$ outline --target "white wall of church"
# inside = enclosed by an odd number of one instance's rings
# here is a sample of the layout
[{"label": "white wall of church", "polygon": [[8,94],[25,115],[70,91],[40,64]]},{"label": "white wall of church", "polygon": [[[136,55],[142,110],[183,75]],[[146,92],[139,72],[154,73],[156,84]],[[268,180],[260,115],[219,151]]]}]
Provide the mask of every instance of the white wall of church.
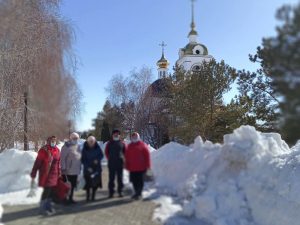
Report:
[{"label": "white wall of church", "polygon": [[187,71],[191,70],[194,66],[199,65],[205,61],[206,62],[208,62],[213,59],[213,57],[209,55],[187,55],[185,56],[184,56],[177,61],[177,65],[180,67],[181,67],[186,71]]}]

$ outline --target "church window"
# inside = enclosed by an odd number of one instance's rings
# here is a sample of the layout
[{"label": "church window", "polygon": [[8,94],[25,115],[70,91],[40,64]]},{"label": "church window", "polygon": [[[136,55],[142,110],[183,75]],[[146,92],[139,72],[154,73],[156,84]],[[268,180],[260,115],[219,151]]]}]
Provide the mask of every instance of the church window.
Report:
[{"label": "church window", "polygon": [[199,65],[195,65],[197,66],[194,66],[192,70],[195,71],[199,71],[200,70],[200,66]]}]

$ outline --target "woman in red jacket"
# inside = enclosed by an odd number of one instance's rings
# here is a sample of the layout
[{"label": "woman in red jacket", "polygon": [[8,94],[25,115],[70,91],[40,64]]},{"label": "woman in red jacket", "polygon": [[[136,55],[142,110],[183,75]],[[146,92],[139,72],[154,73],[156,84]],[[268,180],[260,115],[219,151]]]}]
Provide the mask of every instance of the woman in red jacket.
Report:
[{"label": "woman in red jacket", "polygon": [[131,197],[136,200],[137,200],[141,198],[144,185],[144,176],[147,170],[150,169],[150,153],[147,145],[140,139],[140,135],[136,132],[134,132],[131,137],[131,143],[129,144],[127,149],[125,153],[125,158],[126,168],[130,173],[130,180],[132,183],[134,188],[135,194]]},{"label": "woman in red jacket", "polygon": [[41,148],[38,152],[38,154],[33,166],[31,174],[32,182],[33,184],[38,171],[39,173],[38,185],[44,188],[41,199],[40,208],[40,213],[49,215],[54,213],[54,209],[52,207],[53,189],[57,184],[58,180],[60,176],[60,152],[56,145],[56,137],[52,136],[47,139],[47,144]]}]

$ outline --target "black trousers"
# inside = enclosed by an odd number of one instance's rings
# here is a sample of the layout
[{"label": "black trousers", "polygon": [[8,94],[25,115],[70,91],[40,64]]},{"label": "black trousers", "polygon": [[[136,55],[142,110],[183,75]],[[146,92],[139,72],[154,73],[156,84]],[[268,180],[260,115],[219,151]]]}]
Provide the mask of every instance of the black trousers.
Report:
[{"label": "black trousers", "polygon": [[71,200],[73,200],[74,190],[76,188],[77,184],[77,180],[78,176],[76,175],[67,175],[67,177],[64,176],[64,180],[65,182],[69,181],[71,184],[71,188],[69,198],[69,200],[73,201]]},{"label": "black trousers", "polygon": [[[90,199],[94,201],[95,199],[95,198],[97,187],[92,187],[94,188],[87,188],[86,191],[86,200],[89,201]],[[90,194],[92,190],[92,197],[90,197]]]},{"label": "black trousers", "polygon": [[108,167],[109,171],[109,182],[108,186],[109,192],[110,194],[114,194],[115,190],[114,191],[115,185],[115,178],[117,177],[118,188],[117,189],[119,194],[122,193],[124,185],[123,184],[123,167],[116,167],[110,166]]},{"label": "black trousers", "polygon": [[52,199],[53,197],[53,188],[51,187],[45,187],[43,190],[41,198],[42,201],[48,199]]},{"label": "black trousers", "polygon": [[[101,175],[95,177],[94,179],[98,180],[97,181],[97,182],[92,179],[90,174],[85,174],[84,176],[86,184],[84,189],[86,190],[86,199],[88,202],[91,198],[91,200],[95,200],[96,190],[97,192],[98,187],[102,187]],[[92,196],[90,196],[91,192],[92,190]]]},{"label": "black trousers", "polygon": [[133,185],[136,197],[137,196],[141,196],[142,194],[142,193],[144,186],[144,177],[145,171],[141,171],[137,172],[130,172],[130,181]]}]

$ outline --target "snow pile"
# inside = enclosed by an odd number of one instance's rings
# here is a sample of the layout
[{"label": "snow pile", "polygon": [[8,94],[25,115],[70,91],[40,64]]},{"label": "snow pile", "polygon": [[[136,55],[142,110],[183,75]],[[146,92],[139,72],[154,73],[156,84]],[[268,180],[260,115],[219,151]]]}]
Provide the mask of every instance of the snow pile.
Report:
[{"label": "snow pile", "polygon": [[29,205],[38,203],[40,200],[42,192],[42,188],[38,188],[35,192],[35,195],[31,197],[28,197],[28,195],[30,191],[30,189],[26,189],[19,191],[0,194],[0,203],[4,205]]},{"label": "snow pile", "polygon": [[[33,151],[26,151],[15,149],[9,149],[0,154],[0,204],[10,205],[29,204],[39,203],[42,192],[42,188],[37,188],[35,196],[31,197],[26,197],[30,192],[31,180],[30,174],[35,160],[37,156],[37,153]],[[80,190],[84,187],[85,183],[82,170],[79,176],[79,183],[76,190]],[[64,142],[60,142],[57,146],[60,150],[64,143]],[[82,146],[85,140],[80,139],[80,146]],[[100,146],[103,147],[103,142],[99,142]],[[128,175],[126,178],[128,181]],[[37,177],[36,180],[37,183]]]},{"label": "snow pile", "polygon": [[181,214],[192,218],[195,217],[209,224],[224,225],[280,225],[284,224],[295,225],[300,223],[300,197],[299,193],[300,187],[300,143],[290,150],[287,145],[281,138],[279,134],[271,133],[262,133],[249,126],[242,126],[231,134],[224,136],[224,144],[213,144],[208,141],[204,143],[199,136],[190,147],[183,146],[176,143],[170,143],[152,153],[153,169],[155,176],[157,189],[162,193],[175,196],[178,201],[182,206]]},{"label": "snow pile", "polygon": [[9,149],[0,154],[0,204],[30,204],[38,202],[40,198],[41,189],[37,189],[37,195],[32,198],[27,198],[30,188],[31,179],[30,174],[34,161],[38,153],[31,151],[23,151],[15,149]]},{"label": "snow pile", "polygon": [[12,192],[30,188],[31,177],[30,179],[30,173],[35,159],[37,155],[37,153],[30,151],[22,151],[14,149],[9,149],[11,150],[6,150],[0,154],[0,163],[1,167],[0,172],[0,194],[3,193]]},{"label": "snow pile", "polygon": [[173,215],[182,211],[182,207],[179,205],[174,203],[172,199],[173,198],[171,198],[167,196],[161,196],[156,202],[158,203],[158,207],[155,209],[153,217],[153,220],[158,222],[161,223],[165,222],[166,221],[170,218],[170,215]]},{"label": "snow pile", "polygon": [[149,143],[148,146],[150,153],[151,153],[157,150],[158,149],[153,148]]}]

